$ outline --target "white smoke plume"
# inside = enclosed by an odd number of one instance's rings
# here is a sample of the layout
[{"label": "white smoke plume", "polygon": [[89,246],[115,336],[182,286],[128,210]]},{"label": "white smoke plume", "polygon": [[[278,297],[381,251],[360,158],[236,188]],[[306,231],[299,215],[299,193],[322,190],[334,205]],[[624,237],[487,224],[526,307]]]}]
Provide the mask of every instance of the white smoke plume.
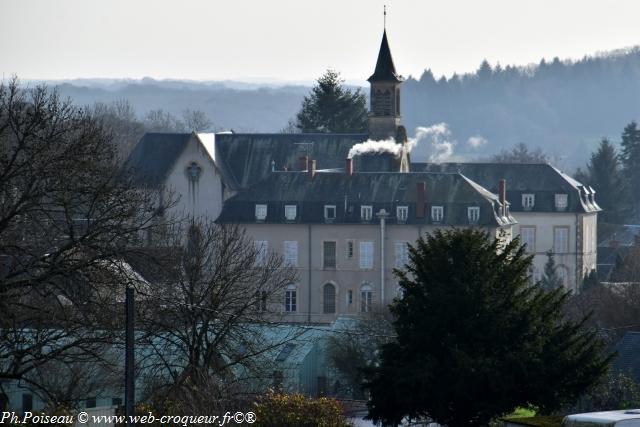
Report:
[{"label": "white smoke plume", "polygon": [[472,136],[468,139],[467,143],[470,147],[475,149],[485,145],[488,143],[487,139],[479,135],[474,135],[476,136]]},{"label": "white smoke plume", "polygon": [[446,123],[440,123],[427,127],[420,127],[416,128],[415,137],[408,139],[407,145],[412,157],[412,161],[444,162],[452,158],[456,141],[451,139],[451,131]]},{"label": "white smoke plume", "polygon": [[396,143],[394,138],[390,138],[390,139],[378,141],[370,140],[360,143],[354,145],[350,150],[348,154],[348,158],[352,158],[357,155],[360,155],[368,153],[381,153],[386,152],[394,154],[396,156],[400,155],[402,149],[402,145]]}]

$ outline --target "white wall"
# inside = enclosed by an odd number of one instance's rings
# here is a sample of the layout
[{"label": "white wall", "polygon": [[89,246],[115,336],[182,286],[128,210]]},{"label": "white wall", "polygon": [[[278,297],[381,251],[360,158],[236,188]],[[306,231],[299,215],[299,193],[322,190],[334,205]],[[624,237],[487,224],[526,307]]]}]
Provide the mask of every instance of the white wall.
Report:
[{"label": "white wall", "polygon": [[[166,185],[178,200],[176,204],[168,213],[170,215],[196,217],[203,217],[214,221],[220,213],[222,206],[222,184],[221,177],[208,153],[195,136],[192,136],[187,147],[176,161],[166,180]],[[188,169],[194,162],[200,169],[199,178],[195,181],[189,180]]]},{"label": "white wall", "polygon": [[[535,234],[534,267],[534,276],[538,281],[542,276],[547,258],[546,251],[553,250],[554,240],[554,227],[569,227],[568,253],[553,253],[557,267],[566,269],[568,280],[567,285],[569,289],[576,290],[576,285],[580,284],[581,278],[596,266],[596,249],[597,213],[586,214],[567,212],[516,212],[512,214],[519,223],[514,227],[514,234],[519,236],[521,227],[533,227],[537,230]],[[587,238],[588,233],[591,237]]]},{"label": "white wall", "polygon": [[[373,305],[380,304],[382,293],[380,266],[380,225],[378,220],[370,224],[246,224],[247,233],[254,240],[268,241],[268,249],[284,254],[284,241],[293,240],[298,242],[298,264],[297,313],[287,314],[285,320],[327,323],[333,321],[339,315],[358,314],[361,309],[361,286],[366,282],[373,287]],[[398,294],[397,280],[393,274],[395,266],[395,242],[413,243],[426,232],[433,232],[437,227],[427,225],[399,224],[387,222],[385,233],[385,268],[384,301],[388,305]],[[334,283],[336,290],[336,314],[323,314],[323,288],[326,283]],[[360,258],[359,245],[360,241],[373,241],[373,269],[362,270],[359,264]],[[323,269],[323,241],[336,241],[336,269]],[[353,241],[354,245],[353,258],[347,258],[347,241]],[[352,304],[347,304],[348,291],[352,292]],[[284,290],[282,300],[276,304],[284,304]],[[490,229],[491,234],[496,234],[496,229]],[[311,256],[311,264],[309,264],[309,248]],[[309,295],[312,299],[309,311]]]}]

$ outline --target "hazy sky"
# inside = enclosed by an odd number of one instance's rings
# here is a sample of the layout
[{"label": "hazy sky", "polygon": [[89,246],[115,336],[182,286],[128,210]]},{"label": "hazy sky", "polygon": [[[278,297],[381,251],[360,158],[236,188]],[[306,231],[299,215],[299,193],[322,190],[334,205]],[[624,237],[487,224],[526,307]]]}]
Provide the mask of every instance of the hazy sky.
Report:
[{"label": "hazy sky", "polygon": [[381,36],[383,3],[388,6],[387,29],[397,69],[403,75],[420,75],[425,68],[431,68],[436,75],[475,70],[484,57],[494,64],[526,64],[539,61],[543,57],[578,58],[586,54],[640,44],[640,1],[636,0],[385,0],[229,0],[225,1],[207,0],[0,0],[0,72],[6,77],[14,73],[24,79],[58,79],[84,77],[172,78],[205,80],[308,81],[315,79],[328,67],[336,69],[351,82],[363,83],[373,70]]}]

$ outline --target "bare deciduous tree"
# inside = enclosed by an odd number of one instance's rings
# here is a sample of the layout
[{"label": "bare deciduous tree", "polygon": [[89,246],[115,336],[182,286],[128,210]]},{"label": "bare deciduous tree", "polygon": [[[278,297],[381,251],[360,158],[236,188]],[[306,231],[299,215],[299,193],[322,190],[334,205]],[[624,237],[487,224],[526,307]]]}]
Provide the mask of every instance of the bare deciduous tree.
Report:
[{"label": "bare deciduous tree", "polygon": [[283,308],[284,288],[297,280],[295,270],[285,266],[280,256],[255,245],[240,227],[203,222],[192,222],[186,232],[173,233],[174,239],[167,247],[172,249],[169,257],[155,274],[163,278],[140,297],[144,306],[139,320],[147,335],[141,344],[149,357],[139,362],[151,377],[157,399],[169,397],[185,405],[194,405],[193,409],[206,407],[259,390],[265,379],[271,380],[273,373],[273,350],[300,335],[297,329],[275,324]]},{"label": "bare deciduous tree", "polygon": [[202,132],[209,131],[213,130],[213,122],[209,118],[203,111],[199,110],[193,110],[188,108],[183,111],[182,115],[185,126],[187,131]]},{"label": "bare deciduous tree", "polygon": [[171,113],[162,109],[158,109],[156,110],[152,110],[147,112],[144,119],[144,127],[147,132],[185,132],[185,124]]},{"label": "bare deciduous tree", "polygon": [[156,226],[155,218],[161,210],[155,205],[157,198],[150,193],[133,187],[128,176],[121,173],[115,148],[106,129],[90,113],[60,100],[56,92],[41,86],[30,89],[21,88],[15,77],[0,87],[0,304],[0,379],[28,380],[38,377],[27,375],[55,360],[61,363],[99,359],[102,346],[118,337],[122,310],[116,295],[122,295],[131,277],[121,260],[136,249],[140,236]]},{"label": "bare deciduous tree", "polygon": [[119,99],[110,104],[96,103],[90,108],[91,115],[98,120],[99,120],[102,126],[108,133],[117,148],[117,153],[121,162],[125,160],[131,152],[136,143],[140,140],[144,133],[144,126],[142,122],[137,119],[133,106],[126,99]]},{"label": "bare deciduous tree", "polygon": [[365,394],[362,385],[364,378],[363,369],[374,364],[377,358],[377,352],[380,346],[392,340],[395,333],[392,324],[392,317],[387,307],[378,306],[373,306],[371,311],[361,313],[357,318],[343,321],[343,327],[339,327],[328,340],[327,350],[328,360],[337,373],[339,377],[334,384],[334,394],[356,399],[364,399]]}]

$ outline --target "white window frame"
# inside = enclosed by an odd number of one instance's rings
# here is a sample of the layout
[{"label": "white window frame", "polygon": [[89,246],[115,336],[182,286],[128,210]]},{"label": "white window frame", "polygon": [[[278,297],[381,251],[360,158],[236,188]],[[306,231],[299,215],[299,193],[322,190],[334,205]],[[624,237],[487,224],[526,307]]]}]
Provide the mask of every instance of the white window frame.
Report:
[{"label": "white window frame", "polygon": [[285,219],[289,221],[292,221],[296,219],[297,215],[297,205],[285,205]]},{"label": "white window frame", "polygon": [[268,241],[264,240],[255,240],[254,243],[254,248],[256,249],[256,253],[255,266],[261,267],[265,265],[267,257],[268,245]]},{"label": "white window frame", "polygon": [[297,312],[297,287],[294,283],[287,286],[285,293],[285,312],[289,313],[293,313]]},{"label": "white window frame", "polygon": [[[326,221],[331,221],[335,220],[337,216],[337,212],[336,205],[324,205],[324,217]],[[333,210],[333,216],[328,215],[330,210]]]},{"label": "white window frame", "polygon": [[403,241],[404,242],[395,242],[394,248],[395,250],[395,267],[399,269],[403,269],[408,262],[408,243]]},{"label": "white window frame", "polygon": [[568,206],[568,194],[564,193],[557,193],[559,194],[555,194],[554,203],[556,209],[562,211],[566,210]]},{"label": "white window frame", "polygon": [[[536,226],[520,226],[521,245],[522,244],[527,246],[525,248],[528,253],[536,253]],[[530,235],[531,239],[525,239],[526,233],[531,233]]]},{"label": "white window frame", "polygon": [[408,219],[408,206],[397,206],[396,211],[396,215],[398,223],[399,222],[406,222]]},{"label": "white window frame", "polygon": [[361,208],[361,220],[364,221],[371,221],[373,217],[373,207],[370,205],[362,205]]},{"label": "white window frame", "polygon": [[522,194],[522,206],[524,210],[530,210],[534,208],[535,204],[535,194],[527,193],[526,194]]},{"label": "white window frame", "polygon": [[[569,253],[569,226],[558,226],[553,228],[553,252],[557,254],[564,254]],[[564,231],[565,236],[562,235]]]},{"label": "white window frame", "polygon": [[266,218],[268,212],[266,204],[256,204],[255,207],[255,217],[257,221],[264,221]]},{"label": "white window frame", "polygon": [[371,285],[366,281],[360,288],[360,292],[361,312],[369,312],[372,310],[373,302],[373,289]]},{"label": "white window frame", "polygon": [[478,206],[467,207],[467,214],[469,222],[469,223],[473,224],[477,224],[479,222],[480,218],[480,207]]},{"label": "white window frame", "polygon": [[437,205],[439,206],[432,206],[431,209],[431,218],[432,222],[438,223],[443,221],[444,215],[444,208],[445,207]]},{"label": "white window frame", "polygon": [[373,269],[374,261],[374,241],[359,241],[359,265],[360,269],[367,270]]},{"label": "white window frame", "polygon": [[284,241],[283,244],[284,264],[288,267],[298,267],[298,241]]}]

